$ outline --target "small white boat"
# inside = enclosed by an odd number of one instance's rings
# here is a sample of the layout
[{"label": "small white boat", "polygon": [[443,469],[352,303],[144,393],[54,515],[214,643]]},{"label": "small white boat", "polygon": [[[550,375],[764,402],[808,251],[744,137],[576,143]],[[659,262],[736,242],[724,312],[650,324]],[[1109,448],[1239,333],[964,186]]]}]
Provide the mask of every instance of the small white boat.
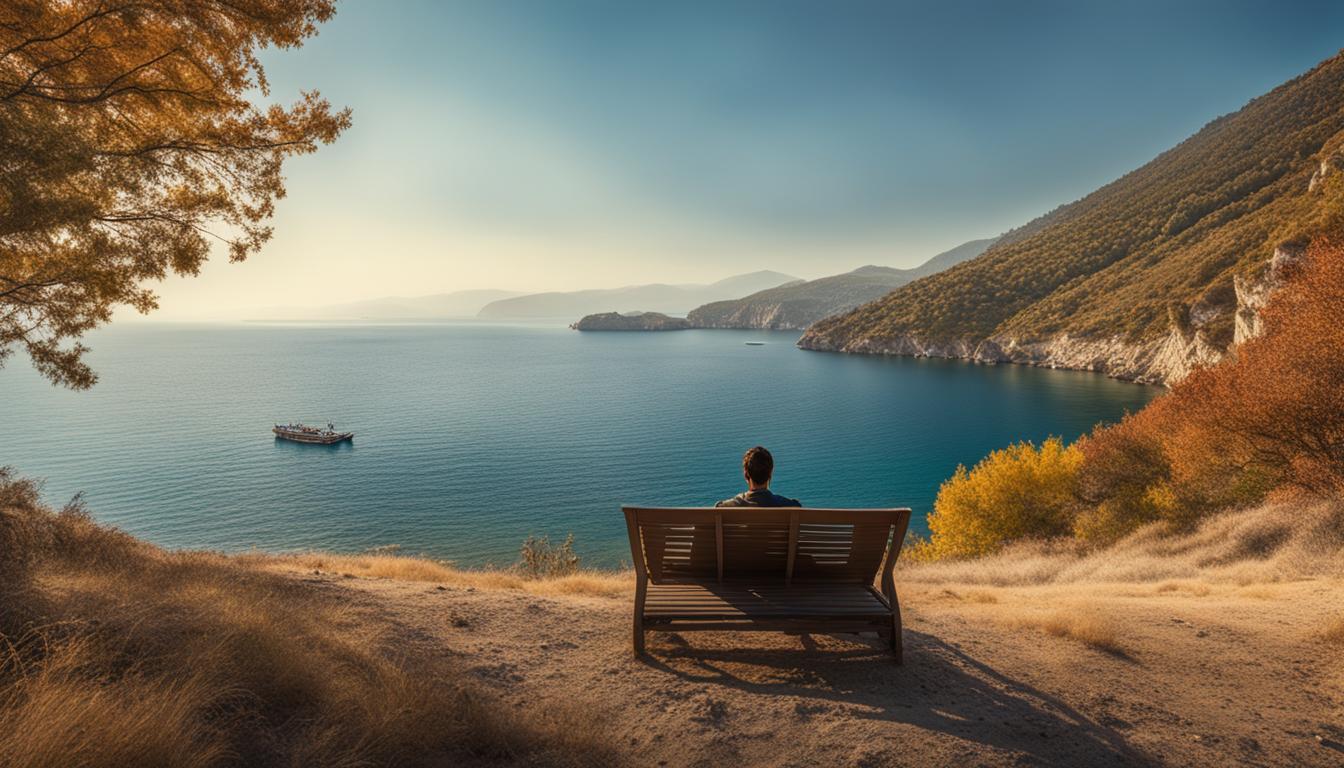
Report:
[{"label": "small white boat", "polygon": [[273,432],[277,438],[297,442],[328,445],[351,440],[355,437],[353,432],[336,432],[333,424],[329,423],[326,429],[311,427],[299,423],[286,425],[274,425]]}]

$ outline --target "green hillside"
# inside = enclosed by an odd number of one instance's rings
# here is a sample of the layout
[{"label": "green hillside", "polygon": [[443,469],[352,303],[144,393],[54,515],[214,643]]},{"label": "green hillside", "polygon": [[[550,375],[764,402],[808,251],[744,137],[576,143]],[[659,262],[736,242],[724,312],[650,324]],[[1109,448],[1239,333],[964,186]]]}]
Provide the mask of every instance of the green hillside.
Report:
[{"label": "green hillside", "polygon": [[933,257],[915,268],[902,269],[870,265],[842,274],[805,282],[796,282],[756,292],[742,298],[708,303],[690,312],[687,319],[695,327],[720,328],[803,329],[823,318],[849,310],[879,298],[896,288],[980,255],[995,239],[972,240]]},{"label": "green hillside", "polygon": [[1344,57],[1336,56],[1233,113],[1212,121],[1192,137],[1143,166],[1082,199],[1062,207],[995,245],[980,257],[900,288],[879,300],[814,325],[799,343],[808,348],[879,352],[911,338],[924,342],[963,343],[992,339],[1000,343],[1029,343],[1060,336],[1142,342],[1163,336],[1175,324],[1195,324],[1214,346],[1230,344],[1235,306],[1234,276],[1256,277],[1280,244],[1297,240],[1340,219],[1343,197],[1336,167],[1344,137]]}]

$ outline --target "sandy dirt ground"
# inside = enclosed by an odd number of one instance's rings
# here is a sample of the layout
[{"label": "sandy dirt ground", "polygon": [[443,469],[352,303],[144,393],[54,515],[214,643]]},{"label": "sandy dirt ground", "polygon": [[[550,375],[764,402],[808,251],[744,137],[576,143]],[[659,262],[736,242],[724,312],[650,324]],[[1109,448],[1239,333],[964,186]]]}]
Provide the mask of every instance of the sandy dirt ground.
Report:
[{"label": "sandy dirt ground", "polygon": [[906,661],[897,667],[875,637],[749,633],[649,634],[650,657],[639,661],[630,653],[630,598],[541,596],[519,591],[347,576],[333,572],[293,570],[292,576],[339,595],[384,622],[407,652],[448,655],[505,701],[522,708],[582,708],[581,727],[599,729],[638,766],[788,766],[1015,765],[1344,766],[1344,649],[1320,634],[1328,619],[1344,612],[1344,581],[1325,578],[1252,586],[1193,582],[1010,587],[907,583],[900,587],[904,606]]}]

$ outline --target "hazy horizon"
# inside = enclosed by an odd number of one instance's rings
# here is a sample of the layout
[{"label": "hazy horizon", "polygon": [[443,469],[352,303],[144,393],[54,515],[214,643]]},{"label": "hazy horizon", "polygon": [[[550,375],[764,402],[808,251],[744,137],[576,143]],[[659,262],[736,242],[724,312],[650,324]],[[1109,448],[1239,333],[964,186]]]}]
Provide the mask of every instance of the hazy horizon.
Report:
[{"label": "hazy horizon", "polygon": [[354,109],[354,126],[336,145],[287,165],[289,196],[277,206],[274,240],[245,264],[214,257],[197,278],[165,280],[158,320],[248,317],[267,307],[320,305],[481,289],[539,292],[663,283],[704,283],[764,268],[811,279],[871,264],[907,268],[968,240],[995,236],[1132,171],[1205,125],[1335,53],[1344,8],[1304,3],[1287,12],[1278,4],[1140,3],[1104,9],[1038,1],[1014,8],[957,2],[929,8],[880,3],[821,6],[804,3],[695,4],[636,9],[617,3],[405,3],[394,12],[366,0],[349,0],[302,50],[264,53],[274,101],[290,102],[305,88]]}]

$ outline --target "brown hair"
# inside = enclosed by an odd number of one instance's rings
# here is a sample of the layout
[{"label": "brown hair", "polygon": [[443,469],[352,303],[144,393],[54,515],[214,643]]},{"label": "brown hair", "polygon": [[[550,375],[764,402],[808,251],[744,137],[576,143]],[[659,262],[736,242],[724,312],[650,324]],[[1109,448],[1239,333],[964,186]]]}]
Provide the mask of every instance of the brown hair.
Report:
[{"label": "brown hair", "polygon": [[743,457],[743,464],[744,472],[752,482],[758,485],[766,484],[770,481],[773,471],[773,457],[767,449],[761,446],[756,446],[746,451]]}]

